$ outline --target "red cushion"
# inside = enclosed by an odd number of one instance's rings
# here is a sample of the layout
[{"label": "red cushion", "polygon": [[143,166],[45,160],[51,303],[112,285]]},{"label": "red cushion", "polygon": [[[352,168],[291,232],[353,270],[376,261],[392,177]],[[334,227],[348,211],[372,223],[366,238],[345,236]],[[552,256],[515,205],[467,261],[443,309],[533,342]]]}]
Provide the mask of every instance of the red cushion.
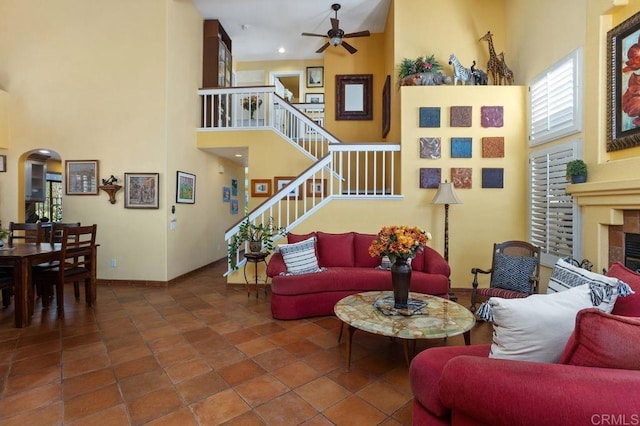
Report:
[{"label": "red cushion", "polygon": [[575,329],[563,353],[559,362],[563,364],[590,367],[610,368],[632,370],[640,370],[640,319],[636,318],[607,314],[595,308],[588,308],[580,311],[577,315]]},{"label": "red cushion", "polygon": [[368,267],[375,268],[381,264],[381,258],[370,256],[368,250],[372,242],[376,238],[377,234],[366,234],[354,233],[354,245],[355,267]]},{"label": "red cushion", "polygon": [[422,250],[419,250],[414,257],[411,262],[411,266],[412,270],[417,271],[424,271],[424,254]]},{"label": "red cushion", "polygon": [[618,297],[613,308],[612,314],[635,317],[640,317],[640,274],[637,273],[626,267],[621,263],[618,262],[613,264],[606,275],[610,277],[615,277],[628,284],[636,294],[625,297]]},{"label": "red cushion", "polygon": [[315,232],[310,232],[312,233],[304,234],[297,234],[289,233],[287,234],[287,238],[288,244],[292,244],[300,242],[305,240],[313,236],[315,236]]},{"label": "red cushion", "polygon": [[333,234],[321,232],[316,232],[317,244],[318,262],[320,267],[332,267],[336,266],[343,267],[353,267],[355,263],[354,246],[354,232],[337,234]]}]

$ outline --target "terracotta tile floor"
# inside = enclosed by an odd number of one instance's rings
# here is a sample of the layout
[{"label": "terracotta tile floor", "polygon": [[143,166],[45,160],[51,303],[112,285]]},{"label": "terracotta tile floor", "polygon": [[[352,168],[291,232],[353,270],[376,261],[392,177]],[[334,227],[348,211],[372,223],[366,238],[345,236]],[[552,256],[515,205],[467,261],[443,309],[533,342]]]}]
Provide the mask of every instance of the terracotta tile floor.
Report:
[{"label": "terracotta tile floor", "polygon": [[[216,424],[269,425],[303,424],[308,425],[410,425],[412,396],[401,343],[362,332],[355,333],[351,372],[345,372],[345,343],[337,341],[340,323],[334,316],[292,321],[278,321],[271,318],[268,300],[263,293],[249,297],[243,287],[227,285],[222,276],[224,265],[219,263],[193,274],[170,288],[98,286],[98,304],[93,310],[74,300],[71,287],[67,289],[64,321],[55,319],[55,308],[42,310],[38,301],[31,327],[20,329],[13,328],[13,307],[0,311],[0,424],[7,425],[144,425],[212,425]],[[485,323],[477,325],[471,335],[474,344],[490,341],[491,328]],[[418,343],[418,351],[430,346],[463,344],[462,336]],[[460,303],[468,305],[469,293],[464,291],[457,293]]]}]

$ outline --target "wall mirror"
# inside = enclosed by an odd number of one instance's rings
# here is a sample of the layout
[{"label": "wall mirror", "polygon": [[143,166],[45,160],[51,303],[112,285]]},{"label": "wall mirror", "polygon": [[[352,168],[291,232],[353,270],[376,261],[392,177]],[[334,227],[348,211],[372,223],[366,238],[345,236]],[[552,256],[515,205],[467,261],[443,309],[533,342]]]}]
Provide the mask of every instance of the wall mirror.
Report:
[{"label": "wall mirror", "polygon": [[336,120],[373,120],[372,107],[372,86],[373,74],[361,74],[359,75],[336,75]]}]

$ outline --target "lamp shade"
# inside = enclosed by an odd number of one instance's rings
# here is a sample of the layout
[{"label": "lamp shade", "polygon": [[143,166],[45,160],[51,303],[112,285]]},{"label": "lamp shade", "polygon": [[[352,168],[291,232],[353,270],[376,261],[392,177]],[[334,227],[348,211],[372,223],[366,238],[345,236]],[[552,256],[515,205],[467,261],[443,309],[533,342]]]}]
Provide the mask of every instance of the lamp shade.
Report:
[{"label": "lamp shade", "polygon": [[435,195],[432,201],[432,204],[462,204],[462,201],[457,197],[455,193],[453,183],[445,182],[440,184],[438,190]]}]

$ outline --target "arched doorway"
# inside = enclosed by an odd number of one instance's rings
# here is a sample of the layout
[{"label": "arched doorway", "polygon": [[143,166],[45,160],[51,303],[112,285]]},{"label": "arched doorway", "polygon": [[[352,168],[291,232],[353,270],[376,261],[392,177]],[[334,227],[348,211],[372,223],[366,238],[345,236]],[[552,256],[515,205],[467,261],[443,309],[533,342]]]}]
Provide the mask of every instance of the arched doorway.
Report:
[{"label": "arched doorway", "polygon": [[21,157],[21,162],[24,168],[22,191],[23,195],[22,200],[24,204],[24,222],[57,222],[62,220],[63,209],[62,202],[63,189],[62,180],[62,173],[63,169],[60,155],[54,151],[46,149],[40,149],[27,152]]}]

